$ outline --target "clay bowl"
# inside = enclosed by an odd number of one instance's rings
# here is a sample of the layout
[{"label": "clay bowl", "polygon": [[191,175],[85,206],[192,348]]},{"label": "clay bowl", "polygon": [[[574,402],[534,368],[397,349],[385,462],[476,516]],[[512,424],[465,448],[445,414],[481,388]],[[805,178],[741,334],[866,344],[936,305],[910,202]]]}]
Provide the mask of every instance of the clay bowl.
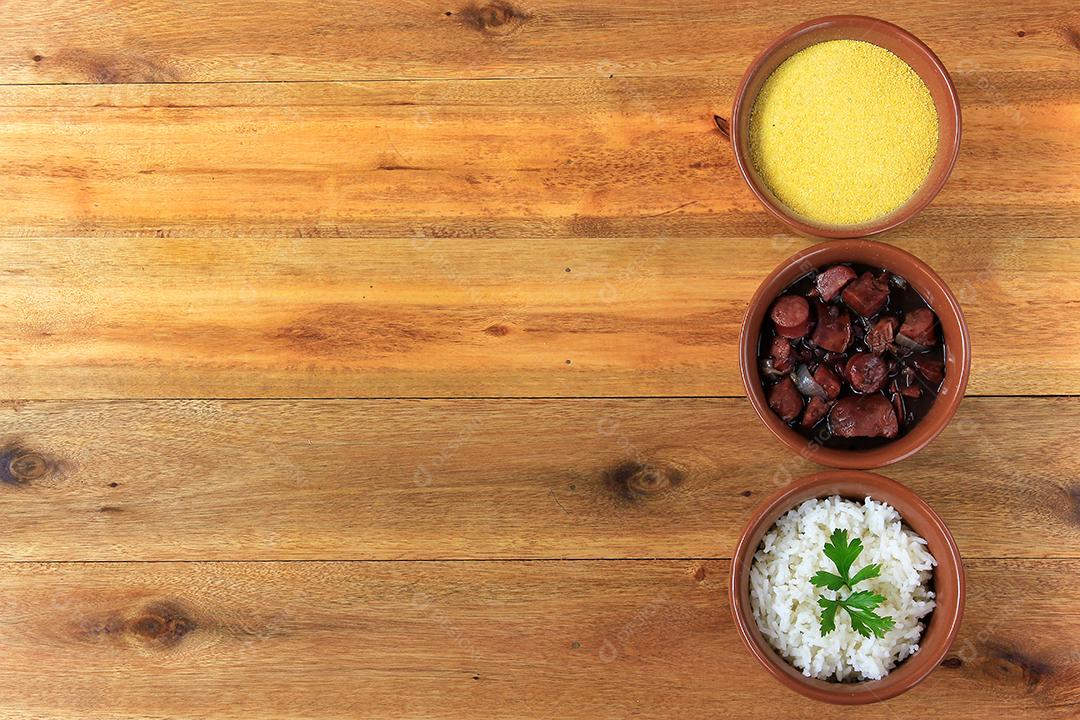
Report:
[{"label": "clay bowl", "polygon": [[[865,469],[879,467],[907,458],[925,446],[939,434],[952,419],[964,395],[970,370],[971,350],[967,327],[958,302],[941,278],[925,262],[894,246],[872,240],[838,240],[823,243],[807,248],[781,263],[762,283],[749,302],[739,336],[739,358],[741,374],[746,393],[757,416],[778,439],[793,451],[818,463],[832,467]],[[923,297],[938,316],[946,347],[946,376],[938,395],[927,414],[904,435],[876,448],[860,450],[826,448],[796,432],[780,419],[768,406],[758,367],[758,346],[761,329],[772,302],[793,282],[809,272],[840,262],[855,262],[886,270],[901,276]]]},{"label": "clay bowl", "polygon": [[[943,187],[958,157],[961,134],[961,112],[955,87],[946,69],[937,57],[924,43],[902,28],[881,20],[864,16],[844,15],[818,18],[792,28],[778,37],[755,58],[746,71],[736,93],[728,132],[740,173],[760,202],[769,213],[793,230],[805,235],[829,238],[850,238],[867,236],[887,231],[910,219],[928,205]],[[836,39],[862,40],[885,48],[903,60],[918,73],[931,93],[939,119],[938,152],[925,181],[907,202],[889,214],[863,224],[838,226],[819,224],[796,214],[775,197],[762,180],[751,160],[749,150],[749,130],[751,110],[760,89],[771,73],[787,58],[813,44]]]},{"label": "clay bowl", "polygon": [[[808,697],[825,702],[850,705],[870,703],[894,697],[912,688],[928,676],[945,658],[958,632],[964,607],[965,579],[961,557],[955,541],[942,520],[931,507],[916,494],[902,485],[877,474],[850,470],[829,470],[798,479],[770,496],[756,509],[742,533],[734,553],[729,588],[729,597],[734,621],[744,644],[765,669],[785,686]],[[777,653],[760,633],[750,605],[749,573],[753,558],[762,538],[782,515],[805,500],[833,495],[861,501],[867,496],[889,503],[898,511],[907,525],[927,541],[929,550],[937,562],[933,577],[937,606],[924,622],[925,627],[918,652],[901,662],[881,680],[848,683],[830,682],[806,677]]]}]

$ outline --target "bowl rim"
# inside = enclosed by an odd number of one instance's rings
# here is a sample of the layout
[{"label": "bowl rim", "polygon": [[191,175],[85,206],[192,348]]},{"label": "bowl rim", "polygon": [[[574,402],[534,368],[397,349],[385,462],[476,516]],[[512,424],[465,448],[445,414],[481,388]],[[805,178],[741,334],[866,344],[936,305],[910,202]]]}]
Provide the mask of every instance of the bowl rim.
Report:
[{"label": "bowl rim", "polygon": [[[885,466],[912,456],[934,440],[951,422],[964,397],[970,373],[971,343],[966,321],[959,303],[944,281],[927,263],[901,248],[877,240],[849,239],[822,242],[803,249],[781,262],[763,280],[748,303],[740,329],[738,344],[740,376],[751,406],[759,419],[773,435],[796,454],[825,466],[852,469],[867,469]],[[845,260],[821,260],[822,256],[842,255],[849,261],[860,262],[850,256],[868,253],[884,256],[894,264],[908,264],[916,269],[932,287],[939,301],[931,305],[939,320],[944,314],[955,319],[959,333],[947,343],[948,354],[956,356],[955,366],[960,370],[953,383],[946,375],[946,391],[940,392],[934,402],[935,417],[923,416],[917,429],[877,447],[859,450],[849,450],[826,447],[796,432],[773,413],[767,402],[757,366],[759,337],[767,308],[789,283],[777,280],[793,268],[809,270]]]},{"label": "bowl rim", "polygon": [[[770,215],[800,234],[824,238],[857,238],[879,234],[895,228],[917,215],[934,200],[946,183],[958,159],[962,132],[962,115],[956,86],[941,60],[925,43],[904,28],[884,20],[865,15],[844,14],[818,17],[799,24],[783,32],[756,55],[745,71],[737,87],[732,107],[729,137],[739,173],[758,201]],[[764,64],[788,42],[804,34],[830,27],[856,27],[870,26],[900,37],[923,54],[947,88],[948,107],[956,132],[952,146],[937,149],[939,153],[946,153],[947,164],[939,176],[928,178],[916,193],[922,196],[881,217],[862,224],[846,226],[815,225],[806,221],[772,198],[759,184],[751,168],[747,150],[743,149],[738,130],[740,117],[752,109],[754,98],[747,98],[749,84]]]},{"label": "bowl rim", "polygon": [[[966,578],[961,554],[955,540],[940,515],[920,496],[905,485],[875,473],[848,469],[830,469],[803,476],[778,489],[759,504],[747,521],[739,537],[732,559],[728,587],[729,604],[736,629],[745,647],[764,669],[784,686],[812,699],[835,704],[848,705],[868,704],[893,698],[911,689],[927,678],[942,662],[954,643],[962,621],[966,598]],[[747,575],[757,546],[751,547],[751,538],[767,531],[783,514],[804,500],[791,499],[810,489],[822,488],[818,497],[838,494],[824,489],[838,482],[866,487],[863,495],[886,501],[899,496],[916,507],[926,521],[924,528],[930,528],[942,542],[955,573],[951,574],[956,584],[955,602],[947,608],[935,607],[935,622],[947,624],[936,633],[939,640],[932,645],[920,642],[920,651],[905,660],[882,679],[849,683],[834,683],[806,677],[780,656],[760,635],[748,603],[744,603],[741,590],[743,574]],[[936,554],[935,582],[942,567],[941,555]],[[924,537],[931,533],[919,532],[901,512],[902,520]],[[920,641],[926,638],[931,626],[927,623]],[[915,657],[920,657],[919,665],[907,665]],[[881,685],[887,678],[894,678],[882,689]]]}]

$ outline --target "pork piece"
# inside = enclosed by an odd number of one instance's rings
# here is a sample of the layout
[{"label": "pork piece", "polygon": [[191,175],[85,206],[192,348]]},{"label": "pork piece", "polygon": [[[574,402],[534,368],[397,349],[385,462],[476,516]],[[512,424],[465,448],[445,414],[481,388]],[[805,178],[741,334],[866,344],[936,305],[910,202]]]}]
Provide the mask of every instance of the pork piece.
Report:
[{"label": "pork piece", "polygon": [[811,428],[819,422],[829,412],[829,403],[819,397],[813,397],[808,404],[800,422],[801,427],[805,429]]},{"label": "pork piece", "polygon": [[930,383],[934,385],[938,385],[943,381],[945,374],[945,367],[943,362],[932,358],[915,356],[910,359],[910,363],[920,375]]},{"label": "pork piece", "polygon": [[813,378],[826,393],[828,399],[833,400],[838,396],[842,388],[840,379],[831,369],[822,363],[813,374]]},{"label": "pork piece", "polygon": [[817,324],[811,339],[815,345],[828,351],[843,353],[851,341],[852,334],[850,317],[846,309],[836,305],[816,303]]},{"label": "pork piece", "polygon": [[847,284],[856,278],[856,273],[847,265],[836,265],[826,269],[815,278],[815,286],[821,299],[825,302],[831,302]]},{"label": "pork piece", "polygon": [[899,333],[913,343],[926,348],[932,347],[937,341],[936,325],[937,319],[933,312],[927,308],[919,308],[907,313],[902,324],[899,329]]},{"label": "pork piece", "polygon": [[791,371],[794,366],[791,343],[783,337],[778,336],[773,338],[770,348],[768,358],[771,362],[771,367],[781,373],[786,373]]},{"label": "pork piece", "polygon": [[874,315],[884,307],[888,300],[890,290],[887,278],[874,276],[872,272],[866,271],[856,280],[847,285],[841,295],[843,302],[862,316],[868,318]]},{"label": "pork piece", "polygon": [[771,309],[770,316],[776,327],[777,334],[792,339],[804,337],[810,329],[810,309],[808,301],[804,297],[796,295],[785,295],[777,298]]},{"label": "pork piece", "polygon": [[896,411],[892,403],[881,394],[859,396],[848,396],[837,401],[829,415],[829,426],[832,433],[841,438],[866,437],[879,437],[892,438],[897,436],[899,428]]},{"label": "pork piece", "polygon": [[867,334],[865,339],[868,347],[876,354],[883,354],[893,342],[899,323],[896,317],[890,316],[882,316],[873,326]]},{"label": "pork piece", "polygon": [[798,417],[803,408],[803,399],[789,375],[768,389],[768,402],[771,409],[787,423]]},{"label": "pork piece", "polygon": [[847,362],[844,375],[853,389],[861,393],[874,393],[880,390],[885,384],[888,378],[888,364],[881,356],[870,353],[860,352],[852,355]]}]

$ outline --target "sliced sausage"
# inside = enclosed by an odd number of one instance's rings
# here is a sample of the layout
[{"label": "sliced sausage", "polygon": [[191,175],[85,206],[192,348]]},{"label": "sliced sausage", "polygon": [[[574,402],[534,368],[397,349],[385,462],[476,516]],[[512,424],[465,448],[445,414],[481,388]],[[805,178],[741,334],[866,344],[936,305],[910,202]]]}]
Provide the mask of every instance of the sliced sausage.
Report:
[{"label": "sliced sausage", "polygon": [[884,276],[878,277],[867,270],[856,280],[847,285],[841,295],[843,302],[862,316],[868,318],[874,315],[884,307],[888,300],[890,291],[888,281]]},{"label": "sliced sausage", "polygon": [[937,343],[937,335],[936,330],[937,318],[929,308],[919,308],[907,313],[902,324],[899,329],[899,334],[916,344],[926,348],[933,346]]},{"label": "sliced sausage", "polygon": [[873,326],[867,334],[865,339],[868,347],[876,354],[882,354],[887,350],[889,345],[893,342],[899,322],[894,316],[882,316]]},{"label": "sliced sausage", "polygon": [[815,286],[821,299],[826,302],[832,301],[848,283],[856,278],[856,273],[848,265],[836,265],[828,268],[815,277]]},{"label": "sliced sausage", "polygon": [[771,310],[770,316],[775,325],[778,334],[788,338],[800,338],[805,336],[809,330],[811,325],[809,304],[805,297],[795,295],[785,295],[778,298],[774,303]]},{"label": "sliced sausage", "polygon": [[897,415],[893,404],[881,394],[850,396],[838,400],[829,414],[829,426],[832,433],[841,438],[866,437],[896,437],[899,429]]},{"label": "sliced sausage", "polygon": [[827,397],[831,400],[837,398],[842,388],[840,378],[827,366],[823,364],[817,368],[812,377],[825,392]]},{"label": "sliced sausage", "polygon": [[798,417],[803,407],[803,399],[790,376],[769,388],[768,395],[768,402],[771,409],[787,423]]},{"label": "sliced sausage", "polygon": [[783,337],[775,336],[771,343],[768,357],[771,362],[771,367],[777,371],[783,373],[790,372],[794,366],[791,343]]},{"label": "sliced sausage", "polygon": [[850,317],[846,309],[836,305],[816,303],[817,324],[811,339],[813,343],[819,347],[832,352],[844,352],[850,343],[852,335]]},{"label": "sliced sausage", "polygon": [[825,417],[829,410],[829,405],[826,401],[819,397],[814,397],[809,401],[799,425],[808,430],[818,423],[821,419]]},{"label": "sliced sausage", "polygon": [[852,388],[858,392],[867,394],[879,391],[886,384],[889,369],[887,363],[881,356],[870,353],[861,352],[853,354],[849,359],[845,367],[845,376]]}]

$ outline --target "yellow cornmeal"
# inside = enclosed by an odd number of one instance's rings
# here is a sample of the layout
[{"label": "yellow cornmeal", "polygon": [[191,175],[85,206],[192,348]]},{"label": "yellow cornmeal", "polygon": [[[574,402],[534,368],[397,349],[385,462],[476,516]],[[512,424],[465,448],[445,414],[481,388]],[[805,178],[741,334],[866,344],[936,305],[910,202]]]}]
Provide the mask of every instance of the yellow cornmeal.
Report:
[{"label": "yellow cornmeal", "polygon": [[938,122],[933,100],[924,82],[902,59],[880,47],[863,41],[835,40],[813,45],[789,57],[768,77],[753,105],[750,121],[750,146],[752,161],[765,182],[781,202],[811,221],[822,224],[845,225],[862,223],[887,214],[907,201],[927,177],[938,146]]}]

